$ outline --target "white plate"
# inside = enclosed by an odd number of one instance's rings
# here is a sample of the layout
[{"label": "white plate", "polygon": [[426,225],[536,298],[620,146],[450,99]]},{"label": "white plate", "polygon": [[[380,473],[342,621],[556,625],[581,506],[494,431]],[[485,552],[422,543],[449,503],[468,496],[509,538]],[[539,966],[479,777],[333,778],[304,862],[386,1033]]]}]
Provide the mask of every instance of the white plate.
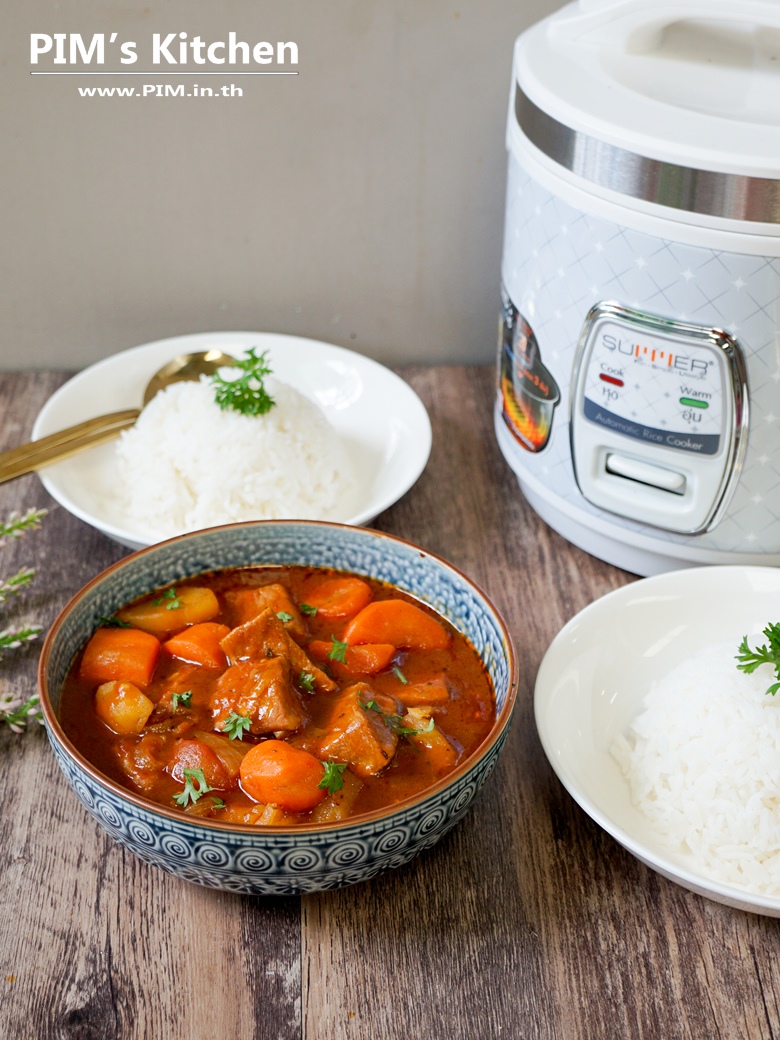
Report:
[{"label": "white plate", "polygon": [[584,609],[563,628],[549,648],[540,666],[535,689],[535,718],[541,742],[552,767],[573,798],[605,830],[644,863],[678,884],[721,903],[769,916],[780,917],[780,897],[770,897],[722,883],[702,875],[683,854],[673,858],[662,845],[649,820],[632,804],[627,781],[609,751],[612,743],[638,713],[652,682],[698,651],[723,640],[736,648],[746,633],[751,643],[764,642],[763,627],[780,619],[780,570],[760,567],[710,567],[676,571],[641,580],[609,594]]},{"label": "white plate", "polygon": [[[355,352],[316,341],[277,334],[231,332],[187,335],[149,343],[112,356],[84,370],[59,389],[44,406],[33,427],[33,440],[100,414],[140,406],[147,381],[167,361],[182,353],[215,349],[240,357],[249,346],[268,353],[274,375],[315,401],[346,444],[358,479],[354,500],[345,502],[343,515],[328,517],[351,525],[365,524],[395,502],[415,483],[427,463],[431,446],[431,428],[426,408],[409,386],[387,368]],[[160,540],[131,527],[109,502],[115,479],[113,460],[116,442],[109,442],[40,471],[44,487],[65,509],[123,545],[136,549]]]}]

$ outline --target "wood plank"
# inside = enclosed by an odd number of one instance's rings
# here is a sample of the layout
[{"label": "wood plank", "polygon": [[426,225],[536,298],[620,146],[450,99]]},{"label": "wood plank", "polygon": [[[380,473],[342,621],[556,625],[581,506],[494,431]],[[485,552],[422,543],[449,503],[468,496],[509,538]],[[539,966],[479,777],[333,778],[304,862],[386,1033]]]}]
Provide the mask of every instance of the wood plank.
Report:
[{"label": "wood plank", "polygon": [[411,1036],[475,1040],[509,1037],[591,1040],[596,1038],[771,1037],[780,1034],[776,977],[771,968],[780,922],[725,908],[687,892],[646,869],[589,820],[566,793],[545,760],[532,720],[533,679],[546,647],[563,624],[587,603],[633,579],[567,544],[528,508],[497,448],[492,430],[493,371],[488,369],[408,370],[404,373],[431,410],[435,447],[430,465],[413,492],[379,519],[380,528],[402,534],[449,559],[482,585],[508,619],[521,660],[521,691],[516,719],[500,766],[470,815],[451,835],[408,867],[355,888],[303,899],[304,1037],[320,1040],[398,1040]]},{"label": "wood plank", "polygon": [[[0,730],[0,805],[0,866],[5,888],[0,915],[0,1036],[9,1040],[80,1037],[212,1040],[213,1036],[289,1040],[300,1037],[300,912],[298,899],[246,899],[185,883],[141,862],[115,844],[85,812],[63,780],[41,729],[17,735]],[[127,552],[50,501],[37,478],[32,475],[0,487],[0,514],[35,506],[51,509],[41,528],[0,551],[0,574],[12,573],[34,559],[38,574],[35,584],[11,613],[3,607],[2,624],[32,619],[47,626],[77,588]],[[0,375],[0,451],[27,438],[34,415],[64,377],[63,373]],[[12,689],[27,698],[35,689],[35,647],[3,657],[0,690]]]},{"label": "wood plank", "polygon": [[[6,894],[0,914],[0,1037],[91,1037],[197,1039],[210,1037],[403,1040],[413,1037],[586,1039],[780,1037],[778,985],[773,956],[780,937],[780,921],[738,912],[695,896],[649,871],[597,827],[566,794],[544,758],[533,723],[532,686],[541,656],[560,626],[591,600],[632,579],[568,545],[529,510],[496,446],[492,431],[493,371],[484,367],[404,370],[431,411],[435,434],[432,460],[414,490],[377,520],[377,527],[411,539],[453,561],[484,587],[508,619],[520,654],[522,687],[516,720],[500,765],[472,812],[454,832],[408,867],[352,889],[299,899],[249,899],[198,889],[141,863],[107,839],[63,784],[41,731],[16,736],[0,730],[0,865]],[[0,550],[0,575],[35,561],[38,581],[0,621],[38,620],[47,625],[75,589],[125,552],[49,501],[36,477],[0,487],[0,513],[42,504],[52,508],[41,530]],[[17,444],[64,373],[0,375],[0,449]],[[0,661],[0,687],[27,695],[35,689],[35,646]]]}]

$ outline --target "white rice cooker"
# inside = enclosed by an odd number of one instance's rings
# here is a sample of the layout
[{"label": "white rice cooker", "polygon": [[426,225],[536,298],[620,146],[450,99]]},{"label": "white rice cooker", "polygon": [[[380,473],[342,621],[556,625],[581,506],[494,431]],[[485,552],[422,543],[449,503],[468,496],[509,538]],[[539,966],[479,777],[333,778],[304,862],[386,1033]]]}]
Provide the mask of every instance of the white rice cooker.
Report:
[{"label": "white rice cooker", "polygon": [[502,450],[534,510],[567,539],[608,562],[643,575],[695,564],[780,564],[780,0],[578,0],[522,34],[516,42],[507,136],[509,159],[495,430]]}]

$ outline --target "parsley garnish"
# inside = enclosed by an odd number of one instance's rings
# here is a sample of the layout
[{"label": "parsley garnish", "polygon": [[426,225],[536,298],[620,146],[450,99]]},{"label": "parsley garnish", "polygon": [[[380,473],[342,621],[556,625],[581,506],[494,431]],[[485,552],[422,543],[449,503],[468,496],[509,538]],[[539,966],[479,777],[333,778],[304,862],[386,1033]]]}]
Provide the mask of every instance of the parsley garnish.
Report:
[{"label": "parsley garnish", "polygon": [[167,610],[178,609],[182,606],[181,600],[177,596],[175,588],[169,588],[162,596],[155,600],[153,600],[153,605],[158,606],[162,605],[166,600],[170,601],[165,604]]},{"label": "parsley garnish", "polygon": [[172,694],[172,706],[175,711],[178,707],[180,703],[185,707],[191,707],[191,700],[193,693],[192,689],[180,693],[176,692]]},{"label": "parsley garnish", "polygon": [[242,740],[244,731],[249,729],[251,722],[250,718],[232,711],[225,720],[222,727],[222,731],[229,734],[230,740],[237,739]]},{"label": "parsley garnish", "polygon": [[301,603],[299,609],[304,615],[313,616],[317,615],[318,608],[305,603]]},{"label": "parsley garnish", "polygon": [[345,642],[341,642],[332,636],[332,648],[328,654],[328,658],[342,663],[346,663],[346,651],[349,645]]},{"label": "parsley garnish", "polygon": [[244,415],[264,415],[276,404],[264,387],[264,378],[272,372],[267,362],[267,351],[257,357],[254,348],[249,348],[244,359],[235,361],[235,367],[241,370],[241,375],[231,379],[224,379],[218,371],[211,378],[215,391],[215,401],[222,410],[230,408]]},{"label": "parsley garnish", "polygon": [[109,617],[99,616],[96,619],[99,627],[120,628],[132,628],[131,624],[118,618],[116,615]]},{"label": "parsley garnish", "polygon": [[394,665],[392,670],[395,675],[399,680],[404,685],[408,684],[408,680],[398,666]]},{"label": "parsley garnish", "polygon": [[279,620],[284,624],[290,623],[293,619],[293,615],[283,611],[279,611],[276,615]]},{"label": "parsley garnish", "polygon": [[299,680],[299,686],[307,692],[312,693],[314,692],[314,680],[315,678],[313,674],[302,670]]},{"label": "parsley garnish", "polygon": [[[748,645],[747,636],[745,636],[739,646],[736,658],[738,662],[737,668],[748,674],[752,673],[762,664],[768,664],[773,666],[776,678],[780,680],[780,624],[769,624],[763,631],[769,645],[764,645],[753,651]],[[780,687],[780,681],[769,686],[765,693],[774,695]]]},{"label": "parsley garnish", "polygon": [[[184,768],[183,773],[185,784],[183,791],[178,795],[174,796],[174,801],[182,807],[186,807],[191,801],[193,804],[198,801],[201,796],[209,792],[213,789],[206,781],[203,769],[199,768],[190,769]],[[197,782],[198,788],[194,787]]]},{"label": "parsley garnish", "polygon": [[406,737],[432,732],[434,728],[434,719],[431,717],[427,726],[423,729],[419,729],[405,726],[403,717],[399,715],[384,712],[374,699],[367,702],[359,702],[361,707],[365,710],[370,710],[375,712],[381,716],[386,724],[396,735]]},{"label": "parsley garnish", "polygon": [[226,808],[226,804],[221,798],[214,796],[212,799],[212,807],[217,810],[220,810]]},{"label": "parsley garnish", "polygon": [[342,775],[348,765],[329,760],[324,763],[325,771],[322,780],[318,783],[318,788],[327,790],[329,794],[333,794],[341,789],[344,783]]}]

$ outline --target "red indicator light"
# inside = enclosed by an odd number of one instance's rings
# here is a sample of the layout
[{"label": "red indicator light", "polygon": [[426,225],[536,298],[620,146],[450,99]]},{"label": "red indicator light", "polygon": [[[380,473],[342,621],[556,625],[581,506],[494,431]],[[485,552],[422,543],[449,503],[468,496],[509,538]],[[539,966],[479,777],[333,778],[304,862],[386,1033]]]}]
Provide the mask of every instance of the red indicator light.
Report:
[{"label": "red indicator light", "polygon": [[603,381],[619,387],[624,387],[624,381],[620,379],[604,374],[600,374],[599,378]]}]

